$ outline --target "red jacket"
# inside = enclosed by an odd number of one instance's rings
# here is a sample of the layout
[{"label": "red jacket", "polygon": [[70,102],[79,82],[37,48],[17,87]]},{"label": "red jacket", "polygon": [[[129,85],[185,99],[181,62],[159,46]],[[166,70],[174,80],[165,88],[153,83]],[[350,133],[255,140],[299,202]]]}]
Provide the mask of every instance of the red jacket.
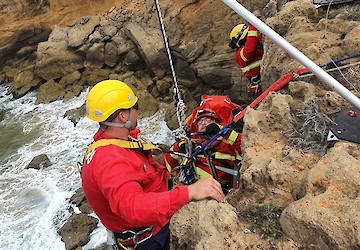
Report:
[{"label": "red jacket", "polygon": [[[233,169],[234,164],[235,160],[241,160],[241,141],[242,135],[234,131],[230,131],[225,137],[216,147],[213,151],[213,161],[214,165],[228,168]],[[163,158],[164,164],[168,163],[172,168],[179,165],[183,162],[183,158],[174,154],[166,153]],[[206,158],[203,154],[199,154],[196,159],[195,165],[209,174],[211,174],[210,168],[208,166]],[[232,186],[233,176],[229,174],[222,171],[217,170],[217,174],[219,179],[229,183]],[[185,141],[181,141],[174,144],[171,149],[172,151],[185,153],[184,149],[181,145]],[[205,144],[208,140],[192,140],[198,144]],[[214,141],[213,145],[217,143],[219,141]]]},{"label": "red jacket", "polygon": [[245,77],[251,77],[257,75],[260,71],[260,65],[262,61],[263,53],[264,51],[258,46],[262,39],[262,35],[253,25],[249,25],[247,37],[245,45],[238,49],[235,55],[235,60],[240,66],[243,73]]},{"label": "red jacket", "polygon": [[[82,173],[82,184],[85,195],[90,205],[105,227],[110,230],[116,232],[147,226],[155,225],[154,235],[165,225],[169,222],[170,218],[180,207],[189,201],[187,186],[179,186],[168,192],[168,173],[165,167],[157,163],[152,157],[151,151],[141,151],[137,149],[128,149],[113,145],[105,145],[97,148],[85,158]],[[100,130],[94,135],[94,140],[105,139],[112,138]]]}]

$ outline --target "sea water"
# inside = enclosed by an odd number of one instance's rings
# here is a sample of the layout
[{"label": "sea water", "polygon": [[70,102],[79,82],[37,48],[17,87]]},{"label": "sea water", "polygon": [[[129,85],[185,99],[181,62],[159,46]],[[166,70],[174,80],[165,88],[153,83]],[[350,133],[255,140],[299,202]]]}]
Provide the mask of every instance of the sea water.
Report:
[{"label": "sea water", "polygon": [[[0,111],[5,110],[4,120],[0,120],[0,249],[18,250],[29,249],[50,249],[63,250],[65,246],[57,232],[69,216],[69,208],[73,207],[75,211],[80,211],[69,203],[69,199],[81,185],[81,181],[77,162],[81,161],[85,150],[92,138],[98,127],[97,123],[90,121],[87,117],[80,119],[76,126],[65,116],[65,112],[83,105],[87,92],[83,93],[78,97],[66,102],[56,101],[49,104],[35,104],[36,98],[36,92],[29,93],[20,99],[12,100],[12,96],[8,94],[6,88],[0,86]],[[153,116],[141,119],[138,126],[142,132],[141,136],[149,142],[155,143],[172,144],[174,140],[171,132],[164,121],[164,111],[160,111]],[[100,222],[98,227],[92,234],[90,242],[82,249],[88,249],[96,247],[106,242],[106,231]],[[38,170],[34,169],[25,169],[34,157],[46,153],[52,165],[50,167]]]}]

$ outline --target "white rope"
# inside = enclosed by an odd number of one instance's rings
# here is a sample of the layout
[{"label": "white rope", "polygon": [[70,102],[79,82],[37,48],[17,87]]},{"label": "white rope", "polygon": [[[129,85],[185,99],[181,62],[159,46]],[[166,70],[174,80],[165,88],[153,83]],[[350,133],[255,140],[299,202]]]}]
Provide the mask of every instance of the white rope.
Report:
[{"label": "white rope", "polygon": [[[357,93],[360,94],[358,90],[356,88],[345,76],[341,70],[342,69],[347,68],[353,66],[355,66],[360,64],[360,62],[358,62],[341,66],[338,66],[333,60],[332,62],[334,66],[335,64],[335,68],[329,69],[324,71],[327,71],[325,72],[339,71],[342,76],[346,82],[350,84]],[[311,73],[309,74],[298,76],[298,78],[302,78],[315,75],[313,74],[315,73]]]},{"label": "white rope", "polygon": [[174,136],[181,139],[186,138],[186,133],[184,128],[186,107],[181,97],[174,68],[171,53],[169,47],[168,40],[166,34],[161,12],[158,0],[155,0],[155,5],[157,12],[161,30],[165,46],[165,47],[169,62],[173,80],[174,84],[173,85],[174,97],[177,119],[179,124],[179,128],[178,129],[173,131]]},{"label": "white rope", "polygon": [[[359,92],[353,84],[348,80],[340,69],[342,69],[334,62],[332,63],[336,66],[335,70],[336,68],[340,73],[345,81],[357,92],[358,95],[359,93]],[[358,64],[359,64],[359,62],[355,63]],[[344,65],[347,66],[349,67],[349,65]],[[347,68],[346,66],[345,68]]]},{"label": "white rope", "polygon": [[325,18],[327,21],[325,22],[324,37],[325,39],[326,37],[327,27],[329,20],[329,13],[331,5],[333,1],[334,0],[330,0],[332,1],[330,2],[328,7],[327,10]]}]

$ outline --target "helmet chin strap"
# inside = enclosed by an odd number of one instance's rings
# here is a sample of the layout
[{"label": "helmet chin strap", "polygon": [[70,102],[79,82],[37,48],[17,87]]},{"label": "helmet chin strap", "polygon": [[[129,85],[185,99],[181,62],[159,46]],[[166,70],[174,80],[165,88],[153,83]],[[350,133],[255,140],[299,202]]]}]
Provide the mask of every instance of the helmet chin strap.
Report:
[{"label": "helmet chin strap", "polygon": [[124,123],[120,123],[108,122],[102,122],[102,124],[113,127],[123,128],[124,127],[130,130],[132,126],[131,117],[131,111],[130,111],[128,120]]}]

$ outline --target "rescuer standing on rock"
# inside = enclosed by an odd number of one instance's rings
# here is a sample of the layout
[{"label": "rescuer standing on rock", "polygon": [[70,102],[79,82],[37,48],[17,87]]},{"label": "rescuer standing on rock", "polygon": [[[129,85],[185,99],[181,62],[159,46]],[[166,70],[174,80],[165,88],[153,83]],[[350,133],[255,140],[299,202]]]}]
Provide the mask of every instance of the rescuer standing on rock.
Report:
[{"label": "rescuer standing on rock", "polygon": [[[235,55],[235,61],[239,64],[244,76],[248,78],[250,82],[248,87],[254,98],[260,95],[262,91],[261,88],[261,81],[260,68],[264,51],[262,41],[262,34],[252,25],[242,24],[238,24],[231,30],[230,35],[230,41],[229,45],[232,49],[236,49],[237,51]],[[261,13],[258,11],[254,11],[253,14],[258,17]]]},{"label": "rescuer standing on rock", "polygon": [[171,216],[181,207],[192,200],[199,200],[211,198],[223,203],[225,199],[220,183],[212,178],[200,180],[189,186],[180,185],[169,191],[169,174],[166,167],[159,164],[152,158],[152,150],[155,146],[136,139],[138,131],[137,126],[138,99],[134,94],[131,88],[123,82],[115,80],[105,80],[95,85],[89,92],[86,102],[87,117],[99,123],[100,127],[94,136],[93,141],[86,153],[82,170],[82,184],[86,199],[105,227],[110,231],[115,246],[119,249],[157,250],[168,249],[170,236],[169,223]]}]

